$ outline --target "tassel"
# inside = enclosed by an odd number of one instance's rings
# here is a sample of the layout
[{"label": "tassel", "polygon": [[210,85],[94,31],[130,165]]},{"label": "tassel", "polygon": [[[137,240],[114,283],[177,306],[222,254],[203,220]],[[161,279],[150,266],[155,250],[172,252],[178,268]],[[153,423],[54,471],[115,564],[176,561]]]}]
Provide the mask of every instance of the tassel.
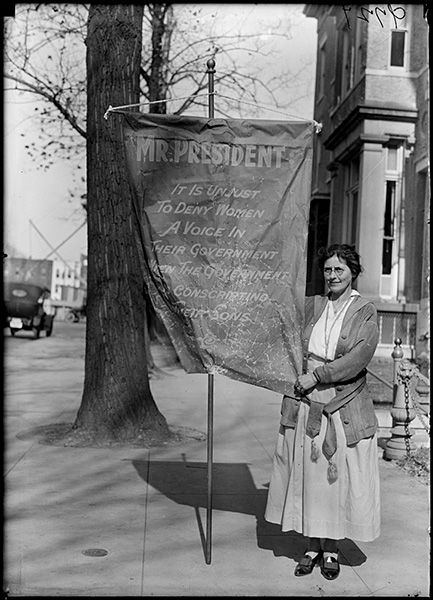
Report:
[{"label": "tassel", "polygon": [[332,483],[336,481],[338,477],[338,470],[336,465],[331,458],[328,462],[328,467],[327,474],[328,480],[331,484]]},{"label": "tassel", "polygon": [[320,455],[319,450],[313,438],[311,441],[311,452],[310,457],[312,462],[316,463],[318,460]]}]

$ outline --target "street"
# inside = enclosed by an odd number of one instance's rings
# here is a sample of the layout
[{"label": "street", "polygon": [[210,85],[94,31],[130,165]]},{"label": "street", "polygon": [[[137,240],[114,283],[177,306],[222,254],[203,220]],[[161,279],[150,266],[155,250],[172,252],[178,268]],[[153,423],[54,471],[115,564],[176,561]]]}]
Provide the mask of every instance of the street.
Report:
[{"label": "street", "polygon": [[13,338],[8,329],[4,329],[4,365],[6,384],[5,394],[8,396],[24,383],[23,378],[31,377],[32,387],[42,386],[48,388],[48,383],[52,383],[56,387],[71,373],[77,371],[84,373],[85,337],[85,320],[78,323],[70,323],[54,320],[53,332],[51,337],[46,337],[43,331],[39,339],[33,339],[32,331],[18,331]]}]

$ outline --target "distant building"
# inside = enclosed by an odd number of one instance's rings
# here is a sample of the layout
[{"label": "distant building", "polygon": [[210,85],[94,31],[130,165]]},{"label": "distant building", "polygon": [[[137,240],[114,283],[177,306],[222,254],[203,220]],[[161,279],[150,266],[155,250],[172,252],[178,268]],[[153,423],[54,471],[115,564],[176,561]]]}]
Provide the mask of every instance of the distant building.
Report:
[{"label": "distant building", "polygon": [[378,309],[382,349],[392,349],[396,337],[402,338],[406,357],[426,351],[429,314],[429,255],[428,218],[430,202],[429,178],[429,95],[428,24],[424,16],[425,5],[340,5],[306,4],[303,13],[317,20],[317,59],[314,119],[322,124],[322,130],[315,138],[307,271],[307,294],[322,293],[324,289],[323,279],[314,260],[320,247],[335,242],[354,244],[361,255],[365,271],[356,283],[361,294],[375,302]]},{"label": "distant building", "polygon": [[79,310],[85,306],[87,301],[87,256],[81,255],[79,261],[70,261],[66,262],[58,259],[54,259],[53,264],[53,275],[51,288],[52,290],[53,303],[57,308],[57,313],[60,319],[66,318],[71,308]]},{"label": "distant building", "polygon": [[66,262],[58,259],[53,259],[53,265],[51,289],[53,299],[59,301],[69,301],[75,303],[79,302],[87,288],[86,282],[87,268],[87,257],[81,255],[80,261],[70,261]]}]

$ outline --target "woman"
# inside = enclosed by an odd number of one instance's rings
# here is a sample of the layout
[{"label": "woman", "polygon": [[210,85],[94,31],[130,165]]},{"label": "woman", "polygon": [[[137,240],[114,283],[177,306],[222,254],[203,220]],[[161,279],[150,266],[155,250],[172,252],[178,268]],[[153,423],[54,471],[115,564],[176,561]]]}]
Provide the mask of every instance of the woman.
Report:
[{"label": "woman", "polygon": [[338,540],[349,538],[364,542],[373,541],[380,534],[380,511],[377,442],[376,436],[377,424],[373,403],[366,386],[366,368],[373,356],[378,342],[377,314],[374,305],[362,298],[351,286],[362,270],[359,256],[353,247],[343,244],[334,244],[323,252],[318,260],[330,292],[325,296],[306,297],[305,310],[304,353],[304,374],[299,376],[294,386],[293,393],[283,397],[279,435],[275,452],[265,517],[268,522],[281,524],[283,531],[294,530],[309,538],[308,547],[295,569],[295,576],[309,575],[316,564],[320,564],[322,575],[327,579],[335,579],[340,573],[338,550]]}]

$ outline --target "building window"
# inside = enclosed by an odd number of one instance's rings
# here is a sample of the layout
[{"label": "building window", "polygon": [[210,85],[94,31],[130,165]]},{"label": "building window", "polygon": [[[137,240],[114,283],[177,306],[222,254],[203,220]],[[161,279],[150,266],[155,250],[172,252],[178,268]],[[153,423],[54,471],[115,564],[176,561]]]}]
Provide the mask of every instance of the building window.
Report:
[{"label": "building window", "polygon": [[395,229],[394,225],[395,217],[396,189],[396,181],[386,181],[386,195],[385,202],[384,223],[383,245],[382,260],[382,275],[390,275],[392,270],[392,262],[393,246],[395,233]]},{"label": "building window", "polygon": [[390,66],[400,67],[404,67],[405,45],[406,35],[406,31],[399,30],[391,31],[391,43],[390,62]]},{"label": "building window", "polygon": [[316,135],[315,138],[315,150],[316,150],[314,159],[315,159],[314,185],[314,189],[318,189],[320,184],[320,167],[322,159],[322,146],[320,136]]},{"label": "building window", "polygon": [[338,34],[339,38],[336,47],[337,54],[336,57],[337,70],[336,79],[336,96],[337,102],[341,101],[360,79],[363,74],[365,67],[363,63],[363,48],[362,37],[363,31],[361,21],[357,21],[355,30],[347,27],[340,29]]},{"label": "building window", "polygon": [[356,25],[354,45],[354,82],[356,83],[360,79],[364,72],[365,67],[363,63],[363,45],[364,47],[362,36],[362,22],[357,19]]},{"label": "building window", "polygon": [[405,223],[402,193],[404,172],[404,145],[400,139],[390,140],[389,144],[384,150],[386,154],[386,161],[385,178],[383,191],[382,254],[380,297],[398,300],[404,289],[404,265]]},{"label": "building window", "polygon": [[310,206],[308,236],[307,269],[306,294],[311,295],[324,293],[324,285],[323,274],[318,265],[317,257],[319,249],[328,245],[328,235],[329,223],[330,203],[328,197],[317,197],[312,199]]},{"label": "building window", "polygon": [[357,226],[358,218],[357,220],[358,206],[358,189],[354,189],[348,193],[347,201],[346,216],[346,227],[348,239],[348,243],[352,245],[357,245]]},{"label": "building window", "polygon": [[399,150],[397,147],[389,147],[391,148],[387,148],[387,170],[390,171],[396,171],[398,170],[398,166]]},{"label": "building window", "polygon": [[394,19],[389,19],[390,29],[390,44],[389,65],[392,67],[404,68],[408,63],[408,59],[409,43],[408,39],[409,31],[409,26],[411,21],[409,15],[411,10],[411,6],[406,6],[406,9],[397,9],[398,13],[397,17],[398,21]]},{"label": "building window", "polygon": [[325,91],[326,64],[326,44],[325,42],[320,46],[319,59],[319,63],[318,76],[319,80],[318,85],[318,97],[320,98],[324,95]]},{"label": "building window", "polygon": [[345,169],[346,185],[346,198],[343,213],[343,219],[344,237],[347,243],[353,245],[357,245],[358,219],[358,201],[359,179],[359,158],[356,158],[349,163]]},{"label": "building window", "polygon": [[353,59],[353,48],[351,42],[350,33],[347,29],[343,33],[343,49],[342,72],[342,87],[341,85],[342,97],[352,87],[353,83],[353,68],[354,64]]}]

